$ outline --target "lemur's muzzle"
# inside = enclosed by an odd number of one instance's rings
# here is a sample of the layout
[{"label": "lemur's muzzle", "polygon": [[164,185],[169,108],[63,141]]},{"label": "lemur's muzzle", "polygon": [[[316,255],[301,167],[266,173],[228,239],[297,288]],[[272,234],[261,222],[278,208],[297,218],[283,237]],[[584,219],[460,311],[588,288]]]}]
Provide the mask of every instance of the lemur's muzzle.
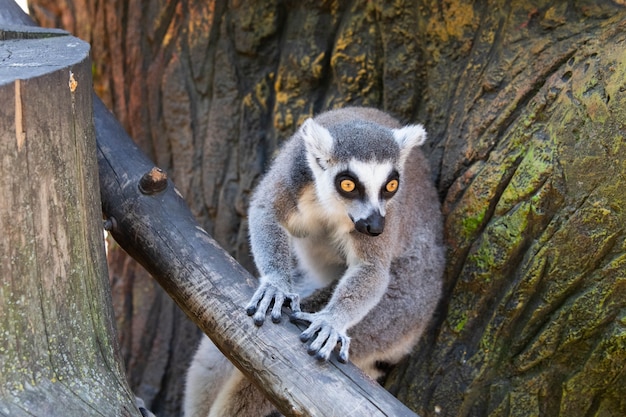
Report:
[{"label": "lemur's muzzle", "polygon": [[383,232],[385,223],[385,219],[378,210],[376,210],[365,219],[360,219],[355,222],[355,226],[356,230],[360,232],[372,236],[378,236]]}]

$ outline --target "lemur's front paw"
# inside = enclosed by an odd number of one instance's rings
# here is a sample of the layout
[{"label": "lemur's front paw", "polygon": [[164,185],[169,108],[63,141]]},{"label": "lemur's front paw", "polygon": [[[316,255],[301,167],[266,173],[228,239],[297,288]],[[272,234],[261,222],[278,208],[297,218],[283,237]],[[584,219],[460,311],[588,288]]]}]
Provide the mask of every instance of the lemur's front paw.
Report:
[{"label": "lemur's front paw", "polygon": [[305,321],[310,323],[309,327],[300,335],[300,341],[305,342],[312,340],[307,349],[308,353],[315,356],[319,361],[327,361],[338,342],[341,346],[338,356],[338,360],[343,363],[348,362],[349,354],[350,339],[344,331],[337,330],[327,317],[320,313],[294,312],[290,318],[293,321]]},{"label": "lemur's front paw", "polygon": [[253,316],[254,323],[260,327],[264,322],[266,314],[269,309],[272,302],[274,302],[271,311],[270,315],[273,322],[277,323],[281,321],[282,308],[286,301],[288,301],[293,312],[300,312],[300,299],[297,293],[286,292],[269,283],[262,283],[258,287],[250,301],[246,307],[246,311],[249,316]]}]

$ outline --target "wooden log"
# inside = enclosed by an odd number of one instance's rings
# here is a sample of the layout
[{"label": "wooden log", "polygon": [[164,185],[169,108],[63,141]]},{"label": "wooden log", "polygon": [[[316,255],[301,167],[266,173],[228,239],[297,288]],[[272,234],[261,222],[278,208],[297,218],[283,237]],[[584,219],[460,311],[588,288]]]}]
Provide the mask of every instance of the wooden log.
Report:
[{"label": "wooden log", "polygon": [[63,31],[3,25],[1,21],[8,13],[0,13],[0,191],[0,320],[0,416],[141,416],[125,380],[117,348],[104,248],[92,112],[92,90],[89,45]]}]

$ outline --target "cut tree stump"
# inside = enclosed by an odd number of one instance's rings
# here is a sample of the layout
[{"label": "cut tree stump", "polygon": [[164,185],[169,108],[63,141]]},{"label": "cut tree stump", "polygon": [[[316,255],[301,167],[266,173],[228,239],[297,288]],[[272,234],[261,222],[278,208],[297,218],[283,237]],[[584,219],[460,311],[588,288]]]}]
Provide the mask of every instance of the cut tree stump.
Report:
[{"label": "cut tree stump", "polygon": [[0,190],[0,227],[2,231],[0,248],[0,416],[140,416],[126,382],[117,349],[104,248],[92,112],[92,89],[89,45],[63,31],[0,25]]}]

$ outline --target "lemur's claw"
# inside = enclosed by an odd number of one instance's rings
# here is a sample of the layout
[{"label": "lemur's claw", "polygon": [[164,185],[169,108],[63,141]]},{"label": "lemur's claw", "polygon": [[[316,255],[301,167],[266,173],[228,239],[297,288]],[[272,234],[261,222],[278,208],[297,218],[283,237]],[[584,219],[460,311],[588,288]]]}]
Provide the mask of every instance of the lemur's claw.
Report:
[{"label": "lemur's claw", "polygon": [[347,363],[349,358],[349,353],[350,339],[346,337],[346,339],[341,340],[341,347],[340,351],[338,355],[338,361],[341,363]]},{"label": "lemur's claw", "polygon": [[343,363],[348,362],[350,339],[344,332],[337,330],[331,322],[324,317],[319,317],[319,313],[309,313],[299,312],[291,314],[290,319],[293,322],[310,322],[309,327],[301,333],[299,338],[303,342],[311,342],[307,348],[307,352],[320,361],[327,361],[338,343],[342,346],[338,354],[338,360]]},{"label": "lemur's claw", "polygon": [[249,316],[253,316],[254,323],[258,326],[263,325],[267,313],[269,310],[272,322],[279,323],[282,317],[282,308],[288,300],[293,312],[300,312],[299,300],[299,294],[286,292],[269,283],[264,283],[259,286],[246,307],[246,312]]},{"label": "lemur's claw", "polygon": [[264,319],[265,319],[264,315],[258,313],[253,316],[253,320],[255,325],[260,327],[261,326],[264,324]]}]

